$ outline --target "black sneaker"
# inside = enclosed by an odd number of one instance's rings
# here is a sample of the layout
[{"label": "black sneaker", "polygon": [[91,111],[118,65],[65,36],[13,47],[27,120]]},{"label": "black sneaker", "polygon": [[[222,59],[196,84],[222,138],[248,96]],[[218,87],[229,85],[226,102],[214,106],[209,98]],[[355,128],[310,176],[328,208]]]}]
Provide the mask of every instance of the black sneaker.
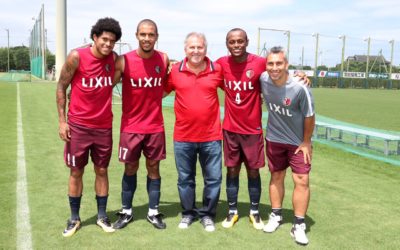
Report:
[{"label": "black sneaker", "polygon": [[67,222],[67,226],[65,230],[63,232],[63,236],[65,237],[69,237],[75,234],[76,231],[80,229],[81,223],[80,219],[74,220],[70,220],[70,218]]},{"label": "black sneaker", "polygon": [[122,213],[122,211],[117,212],[117,214],[119,217],[119,219],[113,224],[113,228],[116,229],[121,229],[125,227],[128,223],[132,221],[133,217],[133,214],[129,215],[125,213]]},{"label": "black sneaker", "polygon": [[155,228],[160,229],[164,229],[166,228],[166,224],[163,222],[162,217],[165,216],[161,213],[159,213],[159,214],[151,216],[147,215],[147,219]]}]

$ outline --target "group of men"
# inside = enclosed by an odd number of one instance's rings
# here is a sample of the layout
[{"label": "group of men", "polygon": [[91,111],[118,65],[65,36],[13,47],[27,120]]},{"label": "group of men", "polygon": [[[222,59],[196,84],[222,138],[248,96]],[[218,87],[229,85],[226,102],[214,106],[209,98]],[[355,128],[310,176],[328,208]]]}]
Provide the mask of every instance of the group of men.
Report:
[{"label": "group of men", "polygon": [[[169,62],[167,55],[154,49],[158,36],[157,24],[148,18],[140,21],[137,27],[136,36],[139,45],[137,49],[119,56],[113,53],[113,47],[122,35],[119,23],[111,18],[102,18],[92,27],[91,36],[94,42],[91,47],[73,50],[69,55],[62,69],[57,88],[57,98],[60,138],[66,142],[64,153],[66,163],[70,170],[68,193],[71,211],[71,216],[63,233],[65,237],[73,235],[80,227],[79,211],[83,188],[82,177],[90,153],[96,175],[95,188],[98,211],[97,224],[108,233],[126,226],[133,219],[132,202],[136,190],[139,161],[142,152],[146,159],[147,181],[149,204],[147,219],[157,229],[165,229],[166,225],[159,210],[161,179],[159,168],[160,161],[166,158],[166,148],[162,106],[162,98],[175,90],[174,110],[176,117],[173,140],[174,153],[178,177],[178,189],[182,210],[182,217],[178,227],[182,229],[188,228],[198,218],[206,231],[214,231],[217,205],[219,200],[222,178],[222,154],[227,168],[226,191],[229,210],[226,218],[221,225],[226,228],[232,228],[239,218],[238,209],[239,173],[243,162],[247,170],[250,205],[249,219],[254,228],[272,233],[283,223],[282,204],[284,192],[284,178],[288,165],[292,168],[295,189],[293,195],[294,221],[291,233],[297,243],[307,244],[305,217],[309,200],[309,184],[308,174],[311,168],[311,136],[314,124],[314,105],[309,89],[287,73],[288,65],[284,50],[280,47],[274,47],[265,59],[247,52],[248,40],[246,32],[241,29],[231,29],[226,36],[226,44],[230,54],[213,62],[207,56],[207,40],[203,33],[189,32],[184,41],[185,58],[168,70]],[[121,190],[122,209],[118,212],[119,218],[113,225],[106,215],[108,191],[107,168],[109,164],[112,150],[112,120],[111,103],[112,87],[122,79],[122,114],[118,157],[125,165]],[[265,166],[264,141],[261,120],[262,93],[269,112],[266,149],[269,168],[271,172],[270,190],[271,212],[268,223],[264,225],[259,212],[261,185],[259,169]],[[196,208],[195,183],[197,158],[200,163],[204,180],[202,207]],[[225,92],[225,115],[221,128],[218,94],[218,87]],[[71,93],[67,122],[66,115],[66,90],[71,84]]]}]

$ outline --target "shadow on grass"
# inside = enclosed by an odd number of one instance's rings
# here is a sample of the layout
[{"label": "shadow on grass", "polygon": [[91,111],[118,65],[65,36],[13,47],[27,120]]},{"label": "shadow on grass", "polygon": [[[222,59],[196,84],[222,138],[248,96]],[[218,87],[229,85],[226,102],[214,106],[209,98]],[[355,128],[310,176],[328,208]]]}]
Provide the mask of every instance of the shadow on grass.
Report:
[{"label": "shadow on grass", "polygon": [[[173,202],[161,201],[159,207],[159,211],[164,214],[165,218],[179,217],[182,210],[181,206],[179,202]],[[146,220],[148,209],[148,204],[144,204],[139,206],[133,206],[133,221]],[[228,212],[228,205],[226,200],[220,200],[218,204],[216,217],[214,222],[218,223],[222,222],[225,218]],[[238,202],[238,207],[239,215],[241,220],[249,220],[250,202]],[[259,209],[261,217],[265,223],[267,223],[269,214],[271,211],[271,206],[266,204],[260,204]],[[283,224],[293,224],[293,219],[294,213],[292,209],[286,209],[282,209],[283,220]],[[84,220],[83,219],[81,226],[84,227],[90,225],[96,224],[97,218],[97,214]],[[117,212],[120,210],[115,210],[111,211],[107,211],[107,215],[113,224],[118,218]],[[309,232],[311,228],[316,222],[308,215],[306,217],[306,223],[307,227],[306,231]],[[201,202],[196,202],[197,209],[202,206]]]},{"label": "shadow on grass", "polygon": [[[228,209],[228,204],[226,200],[220,200],[218,206],[217,213],[215,221],[218,222],[222,222],[226,217],[228,213],[229,207]],[[238,210],[240,219],[249,220],[250,202],[238,202]],[[259,207],[260,215],[266,225],[268,221],[269,214],[271,213],[271,206],[266,204],[260,204]],[[283,208],[282,211],[283,220],[283,224],[293,224],[294,212],[292,209],[287,209]],[[306,215],[305,219],[307,227],[306,232],[309,232],[311,228],[315,223],[312,217]]]},{"label": "shadow on grass", "polygon": [[[164,218],[173,217],[174,217],[178,216],[181,210],[181,208],[180,203],[176,202],[169,202],[161,201],[159,205],[159,211],[164,214]],[[146,220],[148,209],[148,204],[142,204],[144,205],[134,206],[134,204],[132,208],[133,212],[133,221],[135,221]],[[90,225],[96,224],[97,220],[97,214],[95,214],[95,215],[84,220],[82,222],[81,226],[84,227]],[[107,211],[107,215],[111,222],[114,223],[118,218],[117,212],[121,210],[113,210],[111,211]]]}]

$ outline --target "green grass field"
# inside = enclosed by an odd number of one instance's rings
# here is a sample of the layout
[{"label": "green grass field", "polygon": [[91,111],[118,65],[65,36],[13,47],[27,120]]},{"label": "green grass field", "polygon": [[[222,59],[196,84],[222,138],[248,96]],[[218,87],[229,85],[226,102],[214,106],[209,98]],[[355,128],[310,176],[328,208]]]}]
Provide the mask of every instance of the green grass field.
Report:
[{"label": "green grass field", "polygon": [[[382,132],[400,136],[400,112],[397,110],[400,104],[399,93],[397,90],[365,89],[341,89],[313,88],[313,94],[316,102],[317,120],[335,124],[340,124],[351,127],[354,127],[377,132]],[[348,143],[342,143],[323,140],[318,140],[319,142],[367,157],[394,164],[400,167],[400,155],[392,154],[388,156],[383,155],[384,141],[381,139],[369,138],[369,148],[357,146],[353,146],[354,135],[350,133],[346,133],[342,139]],[[391,142],[388,149],[392,152],[396,152],[398,149],[397,143]],[[366,136],[358,136],[358,143],[365,142]]]},{"label": "green grass field", "polygon": [[400,113],[398,109],[400,106],[400,92],[396,90],[368,89],[347,89],[325,88],[313,88],[312,91],[316,104],[316,110],[317,114],[327,116],[342,121],[373,128],[400,132]]},{"label": "green grass field", "polygon": [[[67,195],[67,183],[69,171],[63,164],[63,144],[58,137],[58,124],[55,101],[55,83],[21,83],[20,90],[24,135],[28,193],[33,247],[37,249],[258,249],[298,249],[302,248],[294,243],[289,234],[292,219],[291,198],[293,185],[289,175],[286,184],[286,197],[284,205],[284,224],[276,233],[268,234],[254,230],[248,221],[249,202],[245,170],[241,176],[241,188],[239,196],[239,211],[241,218],[234,228],[227,230],[220,225],[227,211],[224,178],[217,216],[217,230],[212,233],[205,232],[199,222],[195,223],[187,230],[178,229],[180,206],[176,184],[177,178],[172,147],[172,133],[174,118],[173,108],[164,108],[167,143],[167,159],[161,163],[162,184],[160,209],[166,216],[167,229],[162,231],[154,229],[145,219],[147,211],[147,196],[145,184],[146,174],[142,166],[138,174],[138,186],[133,203],[134,221],[126,228],[111,234],[104,233],[95,225],[96,217],[95,195],[93,186],[94,178],[92,166],[88,164],[84,178],[84,191],[81,210],[82,229],[71,238],[63,238],[61,234],[69,214]],[[398,189],[400,182],[400,167],[368,159],[316,143],[314,147],[313,169],[311,173],[311,202],[306,220],[310,242],[307,249],[400,249],[399,233],[400,195]],[[399,131],[399,114],[396,110],[400,103],[398,91],[314,89],[317,112],[344,121],[372,127]],[[0,214],[2,221],[0,228],[0,249],[15,249],[17,245],[16,205],[17,153],[16,116],[17,112],[16,83],[0,83],[0,141],[0,164],[2,172],[0,176]],[[115,213],[120,207],[120,182],[124,166],[117,159],[118,134],[121,111],[121,105],[114,105],[114,153],[109,170],[110,190],[107,213],[113,222],[116,218]],[[268,198],[268,173],[265,168],[262,172],[263,192],[262,196],[261,215],[266,221],[270,208]],[[197,201],[200,201],[202,192],[201,171],[198,171]],[[385,111],[393,114],[386,116]]]}]

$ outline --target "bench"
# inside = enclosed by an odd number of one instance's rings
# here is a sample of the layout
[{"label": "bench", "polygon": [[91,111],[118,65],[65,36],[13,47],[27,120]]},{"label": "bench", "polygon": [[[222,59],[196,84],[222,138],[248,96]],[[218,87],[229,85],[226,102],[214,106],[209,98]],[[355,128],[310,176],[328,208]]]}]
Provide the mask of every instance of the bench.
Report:
[{"label": "bench", "polygon": [[[382,152],[386,155],[394,154],[396,155],[400,155],[400,136],[396,135],[373,131],[352,127],[327,123],[326,122],[316,121],[313,137],[322,138],[333,141],[345,142],[344,134],[348,134],[352,137],[351,144],[355,146],[360,146],[365,147],[370,149],[374,149]],[[370,146],[370,139],[374,139],[379,141],[383,141],[383,149]],[[396,150],[391,150],[390,146],[392,142],[397,145]],[[365,138],[361,143],[360,138]],[[323,133],[319,133],[322,129]]]}]

